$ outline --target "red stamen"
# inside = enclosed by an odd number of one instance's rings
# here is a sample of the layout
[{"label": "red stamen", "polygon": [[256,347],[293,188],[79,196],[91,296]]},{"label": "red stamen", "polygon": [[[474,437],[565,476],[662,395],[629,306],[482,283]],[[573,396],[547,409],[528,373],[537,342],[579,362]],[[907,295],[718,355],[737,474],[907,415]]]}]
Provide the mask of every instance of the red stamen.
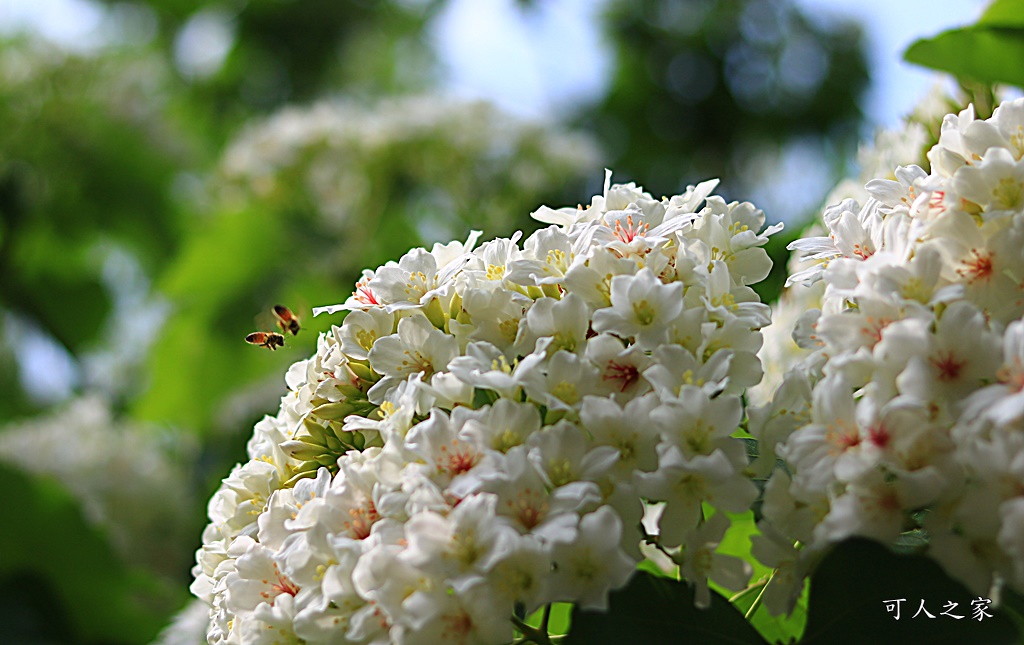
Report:
[{"label": "red stamen", "polygon": [[623,242],[628,244],[636,237],[641,235],[649,230],[649,224],[645,223],[634,223],[631,215],[627,215],[625,228],[620,219],[615,222],[614,235]]},{"label": "red stamen", "polygon": [[879,448],[883,448],[887,447],[892,437],[888,430],[883,424],[879,424],[868,429],[869,437],[869,441]]},{"label": "red stamen", "polygon": [[986,279],[992,275],[993,271],[992,252],[981,253],[976,249],[971,249],[970,253],[973,257],[962,262],[965,268],[956,270],[960,276],[967,278],[968,284],[972,284],[978,280]]},{"label": "red stamen", "polygon": [[959,359],[951,352],[947,351],[939,351],[935,357],[929,360],[938,371],[938,380],[945,382],[953,381],[959,378],[962,369],[966,364],[967,361]]},{"label": "red stamen", "polygon": [[639,369],[634,365],[630,364],[620,364],[610,360],[602,380],[621,381],[620,391],[624,392],[638,381],[640,377]]}]

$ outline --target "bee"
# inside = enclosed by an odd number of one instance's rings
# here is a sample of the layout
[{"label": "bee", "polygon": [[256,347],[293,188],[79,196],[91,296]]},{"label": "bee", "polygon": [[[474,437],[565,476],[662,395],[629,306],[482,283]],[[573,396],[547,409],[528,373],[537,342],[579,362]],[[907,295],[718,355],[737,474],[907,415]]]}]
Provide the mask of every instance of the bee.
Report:
[{"label": "bee", "polygon": [[288,332],[295,336],[299,332],[300,328],[299,318],[292,313],[288,308],[282,305],[274,305],[273,310],[275,316],[277,320],[277,324],[283,332]]},{"label": "bee", "polygon": [[253,332],[246,336],[245,341],[251,344],[265,347],[271,350],[276,350],[276,347],[284,347],[284,335],[274,332]]}]

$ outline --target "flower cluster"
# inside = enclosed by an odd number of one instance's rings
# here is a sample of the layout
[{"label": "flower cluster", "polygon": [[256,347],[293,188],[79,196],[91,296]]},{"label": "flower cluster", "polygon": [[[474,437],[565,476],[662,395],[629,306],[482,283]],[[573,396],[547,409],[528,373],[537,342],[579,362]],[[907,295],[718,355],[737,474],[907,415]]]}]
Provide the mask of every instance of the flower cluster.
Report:
[{"label": "flower cluster", "polygon": [[516,119],[485,102],[445,99],[428,94],[384,99],[368,104],[350,100],[321,101],[307,107],[290,107],[245,128],[226,150],[213,191],[223,203],[255,201],[262,208],[312,212],[324,236],[355,235],[354,227],[371,228],[390,208],[427,236],[446,237],[471,221],[477,226],[509,227],[509,216],[535,203],[537,198],[597,168],[596,144],[585,134]]},{"label": "flower cluster", "polygon": [[976,118],[972,107],[943,119],[939,141],[927,154],[931,173],[916,166],[897,167],[893,179],[874,179],[864,186],[870,196],[863,205],[848,199],[826,209],[823,220],[829,236],[803,239],[792,244],[811,265],[790,277],[792,283],[824,283],[821,307],[801,315],[792,336],[810,354],[787,375],[769,405],[750,413],[750,430],[760,441],[760,463],[754,469],[766,475],[780,456],[787,468],[774,470],[764,492],[762,536],[755,538],[754,555],[781,572],[765,600],[776,611],[784,610],[801,588],[799,582],[828,544],[856,534],[886,542],[927,544],[927,552],[977,593],[987,593],[997,579],[1024,589],[1024,396],[1024,194],[1024,99],[1003,103],[987,121]]},{"label": "flower cluster", "polygon": [[764,214],[748,203],[730,203],[710,194],[717,182],[710,180],[669,199],[657,200],[633,185],[606,185],[586,208],[538,209],[533,217],[548,225],[520,242],[520,235],[476,245],[477,238],[413,251],[363,275],[349,300],[316,313],[348,312],[342,324],[319,338],[316,356],[291,366],[279,414],[259,422],[247,449],[252,460],[235,468],[212,499],[192,591],[211,605],[210,642],[404,643],[500,643],[512,640],[512,618],[558,600],[604,609],[609,591],[625,584],[640,558],[641,541],[653,543],[674,559],[706,604],[708,576],[729,588],[742,588],[749,576],[748,564],[714,552],[730,524],[725,512],[746,511],[759,493],[746,474],[746,445],[733,436],[744,414],[740,393],[761,378],[757,353],[769,312],[749,286],[769,272]]}]

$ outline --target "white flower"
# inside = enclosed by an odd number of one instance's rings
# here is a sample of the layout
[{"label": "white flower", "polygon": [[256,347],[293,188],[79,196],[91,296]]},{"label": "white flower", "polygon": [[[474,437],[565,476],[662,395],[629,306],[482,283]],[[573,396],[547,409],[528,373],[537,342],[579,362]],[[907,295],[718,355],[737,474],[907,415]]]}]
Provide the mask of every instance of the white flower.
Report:
[{"label": "white flower", "polygon": [[711,601],[708,583],[709,578],[728,590],[739,591],[745,587],[752,573],[751,565],[739,558],[715,552],[731,523],[724,513],[718,512],[704,522],[695,530],[689,533],[678,554],[673,555],[673,560],[680,565],[681,571],[691,585],[695,587],[695,605],[700,608],[706,608],[710,606]]},{"label": "white flower", "polygon": [[585,396],[597,391],[598,370],[585,359],[567,351],[558,350],[548,360],[542,373],[540,368],[527,370],[525,360],[517,369],[516,373],[526,392],[532,400],[551,408],[568,412],[579,408]]},{"label": "white flower", "polygon": [[[394,333],[396,323],[394,315],[386,313],[382,308],[372,308],[365,311],[358,310],[352,311],[347,315],[341,329],[340,337],[342,344],[342,350],[346,356],[359,360],[368,360],[369,354],[377,340]],[[340,335],[335,331],[335,337]]]},{"label": "white flower", "polygon": [[553,426],[546,428],[544,432],[531,435],[529,457],[545,480],[546,485],[555,488],[577,481],[599,481],[620,457],[620,452],[614,447],[605,445],[593,446],[583,431],[577,426],[563,420]]},{"label": "white flower", "polygon": [[585,301],[571,292],[559,300],[546,297],[538,299],[529,310],[525,319],[525,324],[520,326],[516,344],[521,354],[528,354],[534,351],[553,353],[559,350],[581,354],[585,347],[586,336],[589,325],[589,312]]},{"label": "white flower", "polygon": [[562,282],[568,269],[573,263],[576,253],[572,240],[562,229],[556,226],[551,226],[537,231],[524,241],[522,256],[509,262],[507,278],[512,282],[522,285],[556,285]]},{"label": "white flower", "polygon": [[690,459],[686,458],[677,446],[670,445],[660,451],[659,466],[657,472],[638,474],[640,491],[649,499],[667,502],[659,523],[660,541],[664,546],[680,545],[688,532],[696,528],[702,517],[701,503],[707,502],[724,511],[740,512],[748,508],[758,495],[757,487],[748,479],[738,472],[727,456],[720,450],[715,450],[709,455],[697,455]]},{"label": "white flower", "polygon": [[437,329],[423,316],[411,316],[398,322],[397,333],[379,339],[370,352],[369,358],[371,367],[377,372],[386,377],[371,388],[370,400],[376,402],[382,400],[387,390],[396,385],[400,379],[418,373],[428,377],[437,372],[446,370],[450,361],[458,355],[458,345],[454,338]]},{"label": "white flower", "polygon": [[1000,362],[998,337],[988,331],[984,316],[976,308],[965,302],[955,302],[948,307],[937,322],[935,333],[925,337],[930,341],[928,349],[923,353],[910,356],[906,368],[896,380],[899,389],[921,401],[937,405],[944,402],[960,400],[981,386],[986,378],[997,370]]},{"label": "white flower", "polygon": [[603,506],[579,520],[579,529],[576,539],[569,543],[557,542],[552,547],[551,555],[555,569],[551,581],[551,595],[556,598],[574,598],[582,608],[607,610],[607,594],[609,590],[624,585],[635,570],[634,563],[619,549],[619,540],[622,530],[621,520],[609,506]]},{"label": "white flower", "polygon": [[1024,164],[1019,163],[1011,152],[1003,148],[993,147],[986,152],[979,163],[965,166],[957,170],[952,179],[952,188],[961,198],[979,205],[984,219],[996,219],[1010,216],[1024,207]]},{"label": "white flower", "polygon": [[598,332],[610,332],[625,338],[635,337],[639,346],[652,349],[668,340],[668,326],[683,310],[683,285],[679,283],[665,285],[646,267],[634,276],[614,276],[611,281],[611,307],[594,312],[594,330]]},{"label": "white flower", "polygon": [[485,483],[485,490],[498,495],[497,515],[521,534],[531,534],[545,541],[566,541],[574,539],[580,511],[595,507],[600,499],[597,486],[590,482],[574,482],[550,489],[532,461],[528,459],[525,447],[518,447],[509,451],[503,472],[496,473]]},{"label": "white flower", "polygon": [[460,435],[487,449],[505,453],[514,447],[523,444],[541,428],[541,419],[537,409],[533,404],[516,402],[507,398],[501,398],[492,404],[474,411],[469,411],[464,407],[455,408],[452,413],[453,418],[461,428]]},{"label": "white flower", "polygon": [[1010,424],[1024,416],[1024,344],[1024,321],[1016,321],[1007,327],[1003,340],[1003,363],[997,373],[999,382],[974,393],[965,403],[964,415],[969,418],[983,416],[998,424]]},{"label": "white flower", "polygon": [[628,402],[624,407],[606,398],[589,396],[584,399],[580,412],[581,425],[592,437],[595,445],[611,447],[618,451],[619,458],[614,467],[620,477],[636,471],[653,471],[657,466],[656,446],[659,440],[658,431],[650,419],[652,412],[659,403],[657,397],[649,394]]},{"label": "white flower", "polygon": [[408,545],[401,557],[436,578],[446,578],[457,592],[471,584],[476,584],[492,565],[492,561],[503,551],[506,540],[512,537],[502,530],[509,528],[493,522],[497,497],[486,493],[466,496],[446,517],[431,511],[415,514],[405,525]]},{"label": "white flower", "polygon": [[624,341],[610,334],[599,334],[587,341],[586,358],[599,369],[600,375],[597,388],[603,394],[619,400],[628,400],[644,394],[651,388],[645,373],[653,361],[642,348],[635,344],[626,346]]},{"label": "white flower", "polygon": [[653,411],[650,416],[659,429],[664,443],[677,446],[688,459],[698,454],[709,455],[716,450],[721,450],[742,467],[746,465],[744,446],[731,440],[730,436],[739,425],[743,414],[743,405],[737,397],[721,396],[711,399],[700,388],[693,386],[683,386],[676,397]]},{"label": "white flower", "polygon": [[528,614],[551,597],[548,587],[550,583],[551,562],[547,549],[533,536],[522,536],[518,539],[509,541],[501,551],[496,553],[486,580],[489,589],[496,595],[505,599],[509,606],[522,602]]},{"label": "white flower", "polygon": [[519,363],[510,362],[506,354],[497,347],[482,341],[468,344],[463,355],[458,356],[449,362],[448,367],[452,374],[473,387],[492,390],[505,397],[513,398],[521,384],[520,364],[523,371],[530,371],[533,365],[543,361],[543,355],[531,355]]}]

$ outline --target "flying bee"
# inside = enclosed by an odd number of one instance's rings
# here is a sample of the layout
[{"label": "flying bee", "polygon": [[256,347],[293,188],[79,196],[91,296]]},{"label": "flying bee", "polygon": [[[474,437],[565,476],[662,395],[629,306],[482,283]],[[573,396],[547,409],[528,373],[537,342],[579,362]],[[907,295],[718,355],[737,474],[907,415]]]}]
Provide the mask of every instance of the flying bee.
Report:
[{"label": "flying bee", "polygon": [[273,351],[278,347],[284,347],[284,335],[274,332],[253,332],[246,336],[245,341],[251,344],[265,347]]},{"label": "flying bee", "polygon": [[288,308],[282,305],[274,305],[273,310],[275,316],[277,320],[277,324],[283,332],[288,332],[295,336],[299,332],[300,328],[299,318],[292,313]]}]

